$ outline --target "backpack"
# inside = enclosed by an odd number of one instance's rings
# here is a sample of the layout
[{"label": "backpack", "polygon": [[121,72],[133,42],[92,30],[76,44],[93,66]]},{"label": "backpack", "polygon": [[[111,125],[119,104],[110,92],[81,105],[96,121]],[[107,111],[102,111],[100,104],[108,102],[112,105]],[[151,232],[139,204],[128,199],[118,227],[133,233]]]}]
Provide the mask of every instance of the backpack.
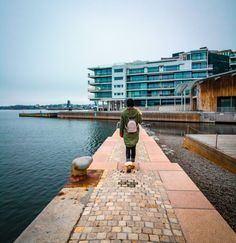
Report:
[{"label": "backpack", "polygon": [[137,132],[137,125],[135,120],[133,119],[129,119],[128,123],[127,124],[127,132],[129,133],[133,133]]}]

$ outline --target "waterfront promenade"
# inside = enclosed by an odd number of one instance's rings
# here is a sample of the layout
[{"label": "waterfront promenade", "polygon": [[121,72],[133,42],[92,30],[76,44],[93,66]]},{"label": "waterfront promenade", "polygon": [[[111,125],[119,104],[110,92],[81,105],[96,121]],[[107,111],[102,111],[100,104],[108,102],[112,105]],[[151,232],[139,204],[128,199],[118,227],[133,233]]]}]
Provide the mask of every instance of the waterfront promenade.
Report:
[{"label": "waterfront promenade", "polygon": [[[89,169],[103,172],[98,184],[91,189],[81,190],[77,188],[63,188],[60,193],[15,242],[67,242],[71,243],[80,242],[192,242],[220,242],[236,242],[236,235],[221,216],[214,208],[178,164],[171,163],[153,139],[146,134],[145,130],[141,129],[139,142],[137,148],[136,170],[128,174],[123,171],[125,159],[125,148],[118,130],[102,144],[93,156],[94,160]],[[57,207],[60,211],[55,210],[56,205],[63,202],[63,207]],[[63,211],[64,220],[57,221]],[[46,215],[51,215],[49,220]]]}]

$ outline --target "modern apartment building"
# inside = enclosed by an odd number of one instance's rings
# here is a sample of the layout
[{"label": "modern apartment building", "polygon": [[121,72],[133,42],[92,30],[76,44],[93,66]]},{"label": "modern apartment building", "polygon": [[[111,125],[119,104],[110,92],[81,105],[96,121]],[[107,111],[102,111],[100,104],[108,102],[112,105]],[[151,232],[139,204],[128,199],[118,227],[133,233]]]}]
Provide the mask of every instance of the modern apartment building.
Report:
[{"label": "modern apartment building", "polygon": [[102,107],[104,107],[109,110],[118,110],[123,107],[124,101],[128,98],[134,98],[136,106],[145,107],[153,106],[158,107],[166,105],[171,106],[175,106],[183,104],[189,104],[190,100],[190,95],[189,93],[190,87],[194,80],[201,78],[207,77],[214,74],[229,71],[229,57],[221,54],[209,51],[206,47],[197,50],[193,50],[189,52],[181,52],[172,54],[172,57],[166,58],[162,58],[158,61],[137,61],[130,63],[117,64],[106,66],[100,66],[88,68],[91,72],[88,74],[89,80],[89,99]]},{"label": "modern apartment building", "polygon": [[230,68],[231,70],[235,70],[236,68],[236,51],[233,51],[230,49],[226,50],[223,50],[218,53],[228,56],[229,56],[229,62]]}]

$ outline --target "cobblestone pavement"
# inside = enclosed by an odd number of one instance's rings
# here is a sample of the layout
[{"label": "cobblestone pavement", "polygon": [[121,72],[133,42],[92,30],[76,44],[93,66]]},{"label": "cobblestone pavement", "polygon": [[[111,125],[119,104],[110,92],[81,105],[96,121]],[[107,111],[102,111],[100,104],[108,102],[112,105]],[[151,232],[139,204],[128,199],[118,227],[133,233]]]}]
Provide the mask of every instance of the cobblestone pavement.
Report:
[{"label": "cobblestone pavement", "polygon": [[135,171],[129,174],[123,173],[114,169],[113,171],[105,171],[102,179],[92,194],[88,203],[71,236],[70,243],[79,242],[156,242],[185,242],[179,223],[171,206],[164,188],[157,172],[153,171]]}]

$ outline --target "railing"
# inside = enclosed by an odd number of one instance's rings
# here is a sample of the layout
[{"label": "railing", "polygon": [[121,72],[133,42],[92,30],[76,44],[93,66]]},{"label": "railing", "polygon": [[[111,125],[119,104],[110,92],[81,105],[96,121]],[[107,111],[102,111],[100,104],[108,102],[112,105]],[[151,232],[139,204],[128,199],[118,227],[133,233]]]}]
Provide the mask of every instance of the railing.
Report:
[{"label": "railing", "polygon": [[[191,134],[190,131],[193,130],[191,131],[196,131],[197,133],[195,134],[208,134],[210,133],[206,133],[199,130],[188,125],[187,128],[187,134]],[[219,135],[218,133],[212,135],[215,135],[215,147],[217,150],[218,144],[218,135]]]},{"label": "railing", "polygon": [[236,112],[236,107],[217,107],[217,112]]}]

